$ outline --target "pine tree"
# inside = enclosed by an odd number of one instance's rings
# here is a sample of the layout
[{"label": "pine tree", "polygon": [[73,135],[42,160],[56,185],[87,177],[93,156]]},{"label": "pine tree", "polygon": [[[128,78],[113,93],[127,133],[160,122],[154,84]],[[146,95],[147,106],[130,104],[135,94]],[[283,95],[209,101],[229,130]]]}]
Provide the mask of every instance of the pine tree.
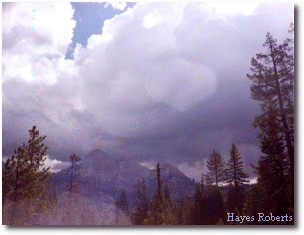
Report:
[{"label": "pine tree", "polygon": [[[260,127],[261,133],[258,137],[262,139],[268,137],[267,130],[268,122],[276,126],[278,136],[284,144],[284,150],[287,154],[290,165],[290,177],[293,178],[294,164],[294,58],[293,47],[289,45],[294,43],[292,39],[286,39],[284,43],[280,45],[277,45],[276,41],[270,33],[267,33],[266,37],[266,41],[263,46],[267,48],[268,52],[265,54],[257,54],[257,58],[252,58],[251,62],[253,74],[251,75],[247,75],[253,83],[251,89],[252,99],[259,101],[259,103],[263,113],[261,115],[257,115],[253,124],[256,127]],[[293,24],[291,30],[293,33]]]},{"label": "pine tree", "polygon": [[50,175],[50,168],[44,168],[44,161],[48,147],[42,143],[46,137],[39,137],[39,132],[34,125],[30,131],[29,129],[30,139],[27,146],[24,142],[21,146],[14,150],[14,154],[5,162],[2,175],[3,185],[3,202],[9,201],[13,203],[13,213],[11,223],[19,223],[17,220],[17,214],[22,212],[17,208],[17,204],[21,205],[20,201],[25,201],[25,208],[22,210],[29,212],[34,204],[39,202],[47,189],[48,185],[47,180]]},{"label": "pine tree", "polygon": [[[277,45],[277,42],[269,32],[266,36],[266,41],[263,46],[267,48],[267,53],[263,54],[261,53],[256,55],[251,62],[253,74],[248,76],[253,83],[251,89],[252,99],[259,101],[262,112],[262,114],[256,116],[252,126],[261,129],[258,137],[261,141],[261,150],[263,154],[258,161],[258,166],[254,167],[258,175],[258,185],[263,193],[265,203],[264,207],[274,214],[283,214],[288,212],[293,213],[294,203],[294,60],[293,39],[286,39],[283,44]],[[291,24],[291,28],[289,32],[293,33],[293,24]],[[268,208],[269,202],[273,208]]]},{"label": "pine tree", "polygon": [[[252,185],[248,191],[246,199],[242,213],[245,216],[254,216],[254,218],[258,218],[259,218],[258,212],[259,213],[261,213],[268,214],[269,208],[264,207],[267,205],[265,200],[264,193],[258,185]],[[259,221],[256,219],[255,220],[247,222],[246,224],[253,225],[261,225],[269,223],[267,221],[266,223],[263,221]],[[269,207],[272,204],[268,204]]]},{"label": "pine tree", "polygon": [[122,191],[120,197],[118,199],[116,204],[119,209],[126,215],[129,215],[129,203],[127,193],[125,189],[122,189]]},{"label": "pine tree", "polygon": [[207,195],[208,208],[207,215],[207,224],[214,225],[221,219],[224,220],[225,218],[225,207],[223,197],[218,187],[212,187],[209,191]]},{"label": "pine tree", "polygon": [[202,188],[200,184],[196,183],[195,187],[195,191],[193,195],[193,202],[191,212],[191,223],[194,225],[204,225],[208,224],[208,219],[207,219],[209,208],[208,200],[206,195],[202,190]]},{"label": "pine tree", "polygon": [[[207,189],[213,186],[212,184],[212,180],[210,176],[210,174],[205,174],[207,175],[203,175],[202,177],[202,181],[203,183],[203,176],[205,178],[205,182],[206,186]],[[204,184],[202,183],[202,187]]]},{"label": "pine tree", "polygon": [[157,167],[157,195],[159,199],[160,202],[164,201],[163,200],[162,187],[162,183],[160,171],[160,165],[158,162]]},{"label": "pine tree", "polygon": [[290,48],[289,44],[292,40],[287,40],[281,45],[277,45],[276,41],[270,33],[267,33],[264,45],[268,50],[268,54],[257,54],[257,58],[252,58],[251,64],[252,66],[253,75],[247,75],[253,83],[251,89],[252,99],[259,101],[263,113],[261,115],[257,115],[253,125],[260,128],[262,132],[259,138],[267,137],[267,123],[271,122],[278,130],[280,139],[284,142],[284,147],[290,163],[290,170],[291,176],[293,176],[294,158],[294,64],[293,53]]},{"label": "pine tree", "polygon": [[129,219],[129,212],[130,214],[129,207],[129,203],[127,193],[125,189],[123,188],[121,193],[119,197],[118,196],[115,202],[116,218],[116,225],[118,225],[122,223],[122,220],[126,218],[127,216]]},{"label": "pine tree", "polygon": [[69,178],[69,183],[67,186],[70,196],[78,190],[78,184],[80,183],[80,179],[82,167],[81,163],[80,165],[81,158],[79,157],[74,153],[69,157],[69,158],[71,165],[68,170]]},{"label": "pine tree", "polygon": [[230,184],[231,185],[230,189],[228,193],[227,204],[229,205],[226,207],[230,208],[230,211],[234,210],[235,206],[240,212],[242,209],[242,205],[245,199],[245,196],[243,188],[244,183],[249,182],[246,178],[248,178],[248,176],[243,170],[243,164],[242,159],[238,150],[235,144],[233,142],[231,150],[230,151],[230,159],[228,160],[226,172],[226,182]]},{"label": "pine tree", "polygon": [[132,216],[132,221],[134,225],[142,225],[144,224],[144,220],[147,218],[147,214],[149,203],[149,197],[147,188],[146,183],[144,177],[141,183],[138,179],[137,191],[136,206],[135,211]]},{"label": "pine tree", "polygon": [[165,184],[164,194],[165,198],[166,201],[170,203],[169,204],[171,203],[170,194],[170,192],[167,184]]},{"label": "pine tree", "polygon": [[218,183],[224,180],[225,174],[225,164],[223,159],[221,155],[215,150],[214,149],[211,155],[210,153],[209,159],[207,162],[207,167],[209,171],[208,173],[210,177],[216,185],[218,188]]},{"label": "pine tree", "polygon": [[173,208],[165,198],[160,199],[162,198],[159,197],[157,191],[153,196],[151,201],[149,205],[149,208],[147,214],[147,219],[144,220],[144,224],[147,225],[172,225],[177,224],[177,221],[176,214],[174,214],[175,208]]},{"label": "pine tree", "polygon": [[[160,168],[160,164],[158,162],[156,172],[157,170],[157,191],[155,192],[149,205],[149,208],[147,214],[147,219],[144,220],[144,224],[147,225],[169,225],[176,224],[177,222],[173,209],[172,205],[167,201],[165,195],[163,195],[162,184]],[[167,196],[169,196],[168,193]]]},{"label": "pine tree", "polygon": [[191,204],[188,199],[183,199],[180,204],[178,209],[177,224],[180,225],[190,225],[192,224]]},{"label": "pine tree", "polygon": [[226,182],[229,183],[233,183],[234,186],[240,186],[247,182],[250,182],[245,178],[248,178],[248,176],[243,170],[243,165],[242,158],[235,144],[233,142],[232,147],[230,150],[230,159],[228,160],[226,172]]},{"label": "pine tree", "polygon": [[154,194],[150,203],[149,206],[147,214],[147,219],[144,220],[144,224],[147,225],[163,225],[165,224],[164,211],[164,200],[162,188],[162,184],[160,168],[160,163],[158,163],[157,166],[156,170],[157,174],[157,190]]},{"label": "pine tree", "polygon": [[[222,194],[221,194],[218,186],[212,184],[210,177],[209,179],[210,174],[206,175],[202,174],[201,184],[197,183],[193,197],[193,203],[191,212],[192,222],[194,224],[209,225],[213,225],[217,223],[220,219],[224,220],[225,207]],[[204,185],[204,177],[206,182],[206,185]]]}]

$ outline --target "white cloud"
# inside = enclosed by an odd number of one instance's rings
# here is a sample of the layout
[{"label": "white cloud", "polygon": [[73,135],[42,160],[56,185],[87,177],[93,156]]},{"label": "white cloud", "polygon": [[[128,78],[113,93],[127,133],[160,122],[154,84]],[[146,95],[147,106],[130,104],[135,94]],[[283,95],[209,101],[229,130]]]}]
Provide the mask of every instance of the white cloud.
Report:
[{"label": "white cloud", "polygon": [[55,159],[49,159],[51,158],[47,155],[45,156],[44,167],[46,168],[50,167],[50,171],[54,173],[61,171],[61,170],[66,168],[71,164],[68,162],[63,162],[59,160]]},{"label": "white cloud", "polygon": [[147,28],[150,28],[157,24],[161,22],[162,16],[155,14],[149,13],[149,14],[145,16],[143,22],[143,26]]},{"label": "white cloud", "polygon": [[[52,159],[48,156],[50,155],[46,155],[45,157],[44,164],[43,168],[46,168],[50,167],[50,172],[56,173],[57,172],[61,171],[61,170],[66,168],[71,164],[68,162],[64,162],[56,159]],[[2,159],[2,161],[6,162],[8,158],[12,157],[10,156],[3,156]]]},{"label": "white cloud", "polygon": [[145,167],[146,167],[151,170],[155,169],[155,164],[154,164],[150,162],[141,162],[143,163],[138,163],[141,165]]},{"label": "white cloud", "polygon": [[193,179],[197,182],[201,182],[202,178],[202,174],[206,174],[208,170],[207,171],[207,167],[206,163],[207,159],[204,159],[197,161],[193,164],[195,165],[190,165],[186,162],[182,163],[177,166],[179,170],[183,172],[186,176]]},{"label": "white cloud", "polygon": [[110,4],[114,9],[123,10],[126,8],[126,2],[107,2],[104,7],[107,8]]},{"label": "white cloud", "polygon": [[215,9],[216,12],[221,16],[236,14],[243,14],[247,16],[253,13],[258,4],[258,2],[211,2],[213,3],[208,3],[208,6]]},{"label": "white cloud", "polygon": [[4,69],[2,73],[3,81],[14,78],[22,79],[28,82],[32,82],[39,81],[39,83],[55,84],[58,80],[58,75],[67,70],[71,71],[69,62],[64,60],[65,54],[69,45],[72,41],[73,33],[73,29],[77,23],[72,18],[74,11],[69,3],[25,3],[21,4],[15,3],[8,9],[3,11],[2,23],[3,27],[3,55],[2,60]]},{"label": "white cloud", "polygon": [[[183,58],[179,53],[180,48],[176,47],[176,31],[183,19],[182,15],[186,4],[174,4],[174,8],[171,3],[155,3],[147,4],[141,3],[126,12],[116,16],[110,20],[105,21],[102,35],[94,35],[89,38],[87,48],[76,48],[75,53],[75,61],[83,61],[80,67],[80,75],[83,82],[83,101],[87,110],[95,113],[102,126],[101,128],[113,134],[128,135],[145,130],[150,123],[144,121],[144,113],[136,112],[125,112],[125,110],[140,110],[156,102],[160,102],[180,111],[185,111],[195,105],[201,100],[212,94],[216,87],[216,76],[212,68],[201,63],[197,60],[193,61]],[[149,28],[153,23],[154,27],[148,29],[142,26],[142,22],[146,22],[149,12],[153,12],[153,21],[149,21]],[[161,24],[154,25],[161,17]]]}]

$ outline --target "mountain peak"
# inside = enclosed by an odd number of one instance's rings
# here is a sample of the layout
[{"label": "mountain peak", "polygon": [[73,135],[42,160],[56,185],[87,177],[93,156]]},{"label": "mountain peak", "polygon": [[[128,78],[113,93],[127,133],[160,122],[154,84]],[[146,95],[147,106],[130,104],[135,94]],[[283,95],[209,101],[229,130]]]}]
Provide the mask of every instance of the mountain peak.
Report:
[{"label": "mountain peak", "polygon": [[99,149],[96,149],[88,153],[87,157],[90,157],[95,156],[93,157],[97,156],[108,155],[108,156],[110,155],[105,152]]},{"label": "mountain peak", "polygon": [[88,176],[95,176],[95,177],[99,176],[105,180],[109,180],[112,176],[113,178],[113,174],[117,169],[117,165],[115,159],[115,158],[99,149],[96,149],[92,151],[84,158],[83,165],[83,169],[85,170],[85,174]]},{"label": "mountain peak", "polygon": [[162,165],[161,168],[161,169],[165,170],[163,171],[167,173],[167,174],[172,173],[180,175],[182,175],[180,174],[184,175],[177,167],[169,163],[166,163]]}]

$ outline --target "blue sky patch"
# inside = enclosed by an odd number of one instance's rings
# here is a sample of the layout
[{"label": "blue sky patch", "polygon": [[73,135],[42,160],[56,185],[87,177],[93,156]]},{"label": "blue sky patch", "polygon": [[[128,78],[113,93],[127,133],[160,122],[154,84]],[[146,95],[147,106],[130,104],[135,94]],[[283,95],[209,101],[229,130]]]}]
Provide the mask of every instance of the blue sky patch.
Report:
[{"label": "blue sky patch", "polygon": [[68,52],[66,54],[66,59],[73,59],[73,53],[77,43],[81,44],[83,47],[87,47],[87,41],[90,36],[94,34],[102,34],[102,30],[105,20],[113,18],[116,15],[120,14],[128,9],[133,7],[136,3],[131,2],[127,2],[124,10],[116,9],[113,8],[112,5],[106,3],[92,2],[72,2],[71,5],[75,11],[73,17],[73,19],[77,22],[74,31],[74,35],[72,39],[72,43],[69,48]]}]

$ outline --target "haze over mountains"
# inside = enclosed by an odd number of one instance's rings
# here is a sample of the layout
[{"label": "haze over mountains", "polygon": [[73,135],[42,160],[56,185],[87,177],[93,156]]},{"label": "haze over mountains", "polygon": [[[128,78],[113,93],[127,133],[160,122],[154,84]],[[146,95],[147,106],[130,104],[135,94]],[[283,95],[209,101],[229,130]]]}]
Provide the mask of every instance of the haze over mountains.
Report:
[{"label": "haze over mountains", "polygon": [[[123,188],[127,191],[131,205],[135,203],[136,187],[139,180],[145,179],[151,197],[156,189],[157,182],[156,179],[156,171],[143,166],[127,158],[116,158],[98,149],[97,149],[90,152],[86,157],[82,159],[82,173],[79,185],[79,190],[84,196],[107,203],[114,203],[116,198],[118,197]],[[172,200],[177,200],[191,197],[194,191],[195,184],[194,180],[187,177],[176,167],[170,164],[164,164],[160,163],[161,169],[161,175],[163,182],[163,186],[168,185]],[[54,189],[55,187],[60,195],[66,190],[66,186],[69,181],[68,172],[68,168],[52,175],[49,181]]]}]

